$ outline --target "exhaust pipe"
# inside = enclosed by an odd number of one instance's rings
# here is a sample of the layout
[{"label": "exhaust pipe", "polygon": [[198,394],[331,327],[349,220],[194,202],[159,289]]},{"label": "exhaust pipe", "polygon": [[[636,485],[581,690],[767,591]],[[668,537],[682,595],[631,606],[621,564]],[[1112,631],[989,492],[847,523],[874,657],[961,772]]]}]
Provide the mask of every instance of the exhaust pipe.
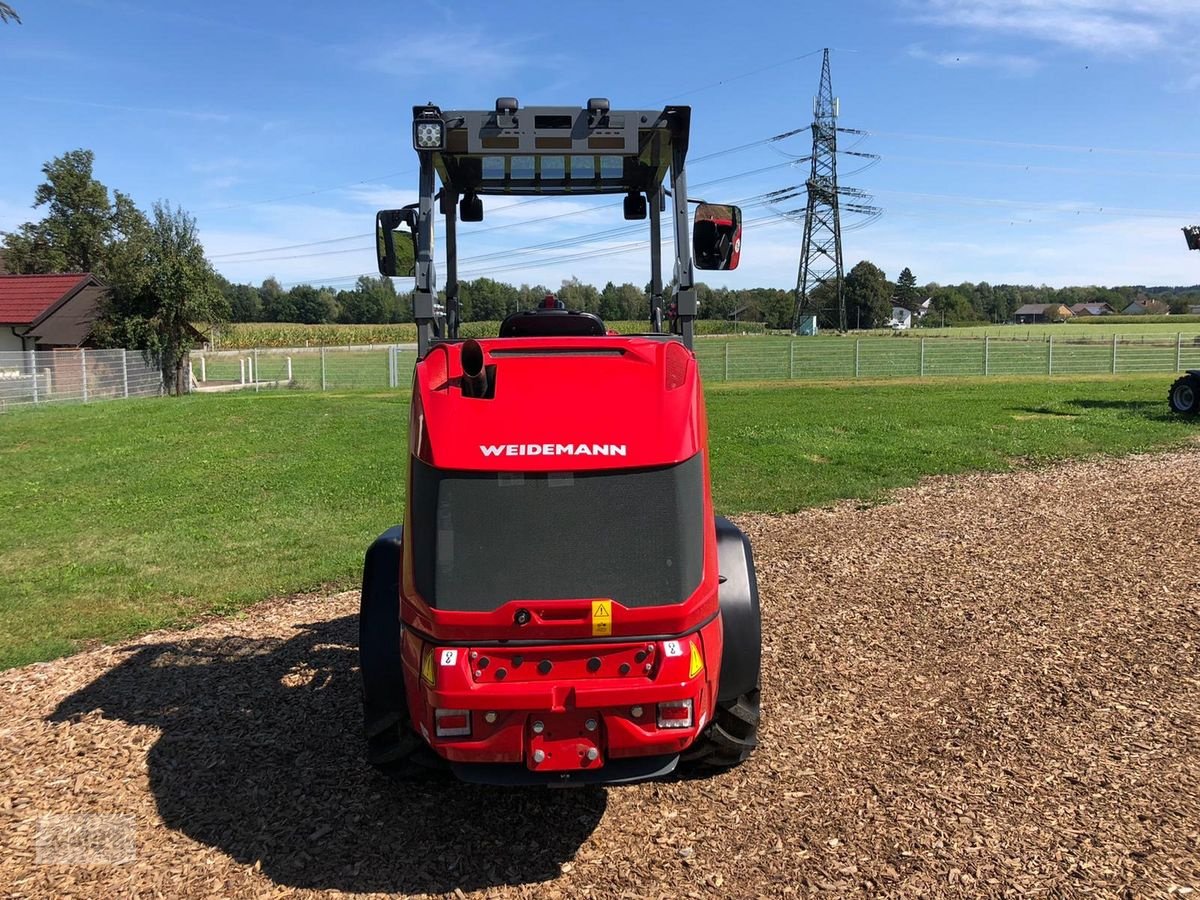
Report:
[{"label": "exhaust pipe", "polygon": [[466,396],[478,398],[484,398],[488,396],[490,387],[487,369],[484,363],[484,356],[482,347],[475,339],[469,339],[463,343],[461,351],[461,362],[463,373],[461,383],[462,393]]}]

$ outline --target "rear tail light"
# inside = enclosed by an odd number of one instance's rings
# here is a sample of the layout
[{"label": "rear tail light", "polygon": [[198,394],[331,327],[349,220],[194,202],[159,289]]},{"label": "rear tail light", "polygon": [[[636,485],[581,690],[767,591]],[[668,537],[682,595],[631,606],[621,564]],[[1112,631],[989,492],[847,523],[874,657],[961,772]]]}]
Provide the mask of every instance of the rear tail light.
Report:
[{"label": "rear tail light", "polygon": [[693,721],[693,699],[682,700],[659,703],[657,707],[657,724],[660,729],[677,728],[691,728]]},{"label": "rear tail light", "polygon": [[437,737],[458,737],[471,735],[471,719],[469,710],[435,709],[434,713],[435,723],[435,732]]}]

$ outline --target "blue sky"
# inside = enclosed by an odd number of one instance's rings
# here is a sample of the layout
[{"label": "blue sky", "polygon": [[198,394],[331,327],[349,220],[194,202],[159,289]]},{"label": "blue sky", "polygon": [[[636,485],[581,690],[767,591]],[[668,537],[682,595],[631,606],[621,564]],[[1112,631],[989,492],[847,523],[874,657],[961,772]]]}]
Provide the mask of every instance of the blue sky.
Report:
[{"label": "blue sky", "polygon": [[[0,75],[6,107],[0,140],[0,231],[26,221],[43,162],[77,146],[96,151],[96,176],[146,206],[165,198],[195,214],[207,252],[217,269],[232,280],[347,283],[374,266],[369,236],[375,210],[414,199],[417,162],[410,143],[411,105],[430,100],[446,108],[489,108],[497,95],[516,95],[524,105],[584,103],[591,96],[608,96],[615,108],[693,105],[691,193],[733,202],[805,181],[808,134],[700,161],[705,156],[809,125],[823,47],[830,47],[842,126],[872,132],[866,139],[845,135],[841,147],[881,155],[877,164],[850,155],[840,159],[841,183],[870,191],[885,215],[870,224],[846,218],[845,267],[869,258],[893,278],[907,265],[921,281],[1051,284],[1194,284],[1200,282],[1200,254],[1187,253],[1179,228],[1200,220],[1200,37],[1194,0],[897,0],[893,2],[653,4],[615,0],[600,4],[283,2],[170,4],[140,0],[12,0],[24,24],[0,26]],[[515,208],[489,197],[484,224],[465,227],[459,241],[462,273],[555,286],[571,275],[595,283],[649,280],[644,251],[580,259],[631,239],[586,237],[624,224],[618,210],[585,201],[544,199]],[[749,207],[741,269],[705,275],[710,284],[794,286],[803,228],[772,207]],[[571,237],[581,244],[518,252]],[[504,252],[500,261],[469,258]]]}]

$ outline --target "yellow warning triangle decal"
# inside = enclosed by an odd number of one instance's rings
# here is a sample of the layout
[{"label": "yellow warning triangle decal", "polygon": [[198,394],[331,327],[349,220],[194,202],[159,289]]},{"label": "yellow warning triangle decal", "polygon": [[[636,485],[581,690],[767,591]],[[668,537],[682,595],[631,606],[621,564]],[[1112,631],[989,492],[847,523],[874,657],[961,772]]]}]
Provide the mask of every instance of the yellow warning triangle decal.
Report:
[{"label": "yellow warning triangle decal", "polygon": [[695,643],[690,643],[690,654],[689,677],[694,677],[703,670],[704,664],[700,652]]},{"label": "yellow warning triangle decal", "polygon": [[432,650],[427,650],[422,661],[421,674],[423,679],[432,686],[435,682],[434,654]]}]

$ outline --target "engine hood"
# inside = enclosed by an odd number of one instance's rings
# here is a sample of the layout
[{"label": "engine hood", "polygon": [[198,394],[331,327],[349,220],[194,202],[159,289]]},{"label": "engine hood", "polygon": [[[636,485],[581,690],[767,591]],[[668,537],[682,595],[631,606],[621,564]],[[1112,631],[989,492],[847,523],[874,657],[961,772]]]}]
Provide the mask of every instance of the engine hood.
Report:
[{"label": "engine hood", "polygon": [[577,338],[500,338],[479,340],[492,387],[488,397],[472,397],[462,389],[461,342],[438,343],[415,368],[410,442],[412,451],[427,463],[442,469],[486,471],[575,471],[667,465],[687,460],[700,450],[704,415],[696,359],[678,340],[614,336]]}]

